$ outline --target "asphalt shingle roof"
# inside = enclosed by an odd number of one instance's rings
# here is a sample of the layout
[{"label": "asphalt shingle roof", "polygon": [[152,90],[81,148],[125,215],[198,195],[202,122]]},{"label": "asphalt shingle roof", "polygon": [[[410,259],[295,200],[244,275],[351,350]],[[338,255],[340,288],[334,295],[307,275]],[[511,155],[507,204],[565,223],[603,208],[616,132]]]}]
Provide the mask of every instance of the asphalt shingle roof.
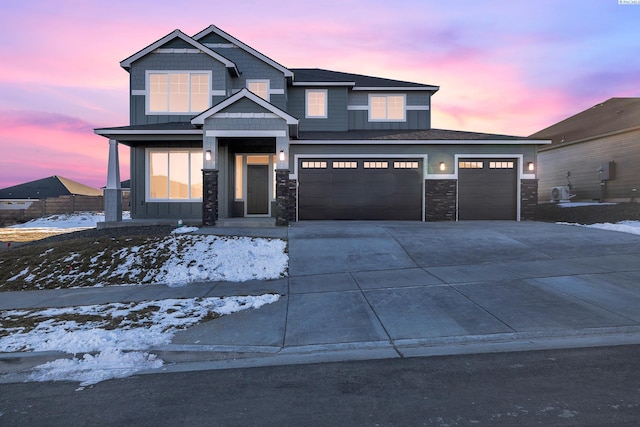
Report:
[{"label": "asphalt shingle roof", "polygon": [[41,179],[5,188],[0,190],[0,199],[39,199],[69,195],[101,196],[103,192],[99,190],[60,176],[52,176],[50,177]]},{"label": "asphalt shingle roof", "polygon": [[432,90],[438,86],[389,79],[363,75],[340,72],[316,68],[312,69],[306,68],[294,68],[290,70],[294,73],[294,82],[301,83],[326,82],[337,83],[355,83],[355,86],[364,87],[392,87],[405,88],[409,87],[418,88],[424,87],[427,90]]}]

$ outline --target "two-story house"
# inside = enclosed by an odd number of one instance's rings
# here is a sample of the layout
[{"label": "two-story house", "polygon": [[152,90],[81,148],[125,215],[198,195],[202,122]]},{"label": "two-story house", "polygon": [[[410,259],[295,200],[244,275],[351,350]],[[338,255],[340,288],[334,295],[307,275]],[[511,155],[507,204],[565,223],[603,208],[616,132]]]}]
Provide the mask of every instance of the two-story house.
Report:
[{"label": "two-story house", "polygon": [[510,136],[431,129],[431,97],[439,90],[438,86],[318,69],[288,69],[216,27],[211,26],[191,37],[176,30],[120,62],[130,76],[130,125],[98,129],[94,132],[110,139],[109,171],[106,200],[107,221],[120,221],[118,143],[130,146],[132,218],[164,218],[202,220],[203,225],[214,225],[218,219],[242,217],[273,217],[280,226],[296,220],[323,219],[438,220],[484,219],[531,219],[537,202],[536,145],[545,142]]}]

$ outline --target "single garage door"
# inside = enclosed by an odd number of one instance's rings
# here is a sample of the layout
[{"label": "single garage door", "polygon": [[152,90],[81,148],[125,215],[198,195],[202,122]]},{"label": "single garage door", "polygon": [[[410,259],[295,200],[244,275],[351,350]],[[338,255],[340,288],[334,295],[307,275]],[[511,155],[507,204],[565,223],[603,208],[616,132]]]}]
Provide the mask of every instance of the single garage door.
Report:
[{"label": "single garage door", "polygon": [[300,159],[298,166],[298,214],[300,220],[317,220],[321,219],[346,220],[422,220],[422,159]]},{"label": "single garage door", "polygon": [[458,165],[458,220],[516,220],[517,212],[517,161],[513,159],[460,159]]}]

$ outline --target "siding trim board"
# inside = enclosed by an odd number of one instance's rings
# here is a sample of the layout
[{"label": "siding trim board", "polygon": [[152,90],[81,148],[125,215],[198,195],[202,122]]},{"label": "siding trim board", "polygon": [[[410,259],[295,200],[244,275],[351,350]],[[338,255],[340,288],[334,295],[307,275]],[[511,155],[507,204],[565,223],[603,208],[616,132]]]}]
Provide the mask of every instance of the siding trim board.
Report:
[{"label": "siding trim board", "polygon": [[379,145],[386,145],[390,144],[395,145],[483,145],[539,145],[540,141],[518,140],[431,140],[405,140],[383,139],[377,140],[292,140],[290,145]]}]

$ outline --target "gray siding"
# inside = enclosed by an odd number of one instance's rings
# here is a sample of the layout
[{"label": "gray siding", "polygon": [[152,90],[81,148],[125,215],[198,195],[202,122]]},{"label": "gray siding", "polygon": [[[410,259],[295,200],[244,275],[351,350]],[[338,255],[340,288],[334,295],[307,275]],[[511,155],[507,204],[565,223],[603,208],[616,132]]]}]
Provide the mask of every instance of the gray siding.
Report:
[{"label": "gray siding", "polygon": [[[152,53],[133,63],[130,72],[130,89],[138,91],[146,89],[146,70],[173,70],[196,71],[212,71],[211,89],[228,91],[229,73],[224,65],[206,54],[168,53]],[[190,121],[195,114],[181,115],[146,115],[145,106],[145,95],[130,95],[130,124],[139,125],[163,123],[179,121],[184,122]],[[221,101],[225,97],[213,97],[212,106]]]},{"label": "gray siding", "polygon": [[599,165],[611,161],[615,162],[615,178],[606,182],[606,188],[605,199],[612,200],[629,201],[638,197],[640,189],[640,129],[632,132],[621,133],[603,138],[539,152],[537,171],[539,178],[539,202],[545,203],[550,201],[552,187],[572,184],[572,193],[576,195],[575,200],[592,200],[601,198],[601,188],[598,170]]},{"label": "gray siding", "polygon": [[[195,219],[202,219],[202,202],[147,202],[146,197],[146,169],[145,146],[139,146],[130,148],[131,180],[132,186],[130,200],[130,205],[131,216],[133,219],[156,218]],[[173,143],[157,143],[149,144],[148,147],[186,147],[193,148],[202,147],[202,143],[195,141],[190,143],[183,142],[179,144]]]},{"label": "gray siding", "polygon": [[[348,110],[348,130],[383,130],[387,129],[398,130],[408,130],[431,129],[431,115],[430,110],[412,110],[408,109],[406,112],[406,121],[402,122],[369,122],[368,110]],[[406,93],[406,107],[417,106],[428,106],[430,109],[430,93],[426,91],[411,91]],[[348,98],[348,106],[368,107],[369,97],[370,94],[383,94],[383,92],[372,92],[350,91]],[[402,92],[388,92],[388,94],[402,94]]]},{"label": "gray siding", "polygon": [[309,89],[327,89],[328,103],[328,117],[325,119],[305,119],[305,93],[307,88],[303,87],[291,87],[289,90],[289,113],[300,120],[299,127],[300,131],[344,131],[348,130],[347,123],[347,88],[330,88],[314,87]]},{"label": "gray siding", "polygon": [[238,101],[226,108],[220,111],[226,113],[269,113],[270,111],[256,104],[256,103],[249,99],[244,98]]}]

